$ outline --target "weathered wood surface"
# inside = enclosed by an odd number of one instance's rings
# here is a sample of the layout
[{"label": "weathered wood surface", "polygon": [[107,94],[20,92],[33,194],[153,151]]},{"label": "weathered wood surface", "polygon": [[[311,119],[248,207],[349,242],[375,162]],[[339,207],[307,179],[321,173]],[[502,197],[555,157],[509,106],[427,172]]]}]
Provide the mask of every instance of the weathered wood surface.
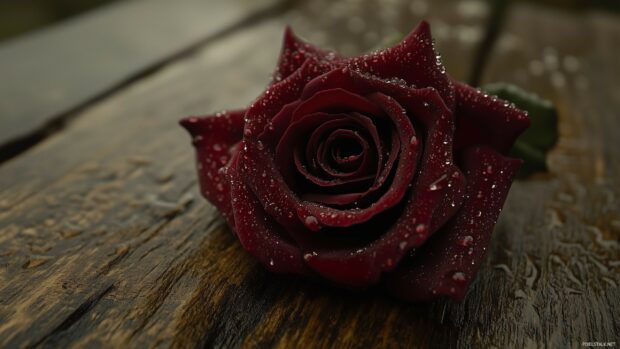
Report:
[{"label": "weathered wood surface", "polygon": [[238,245],[215,210],[198,195],[188,137],[176,125],[177,117],[243,105],[253,99],[267,82],[277,56],[284,23],[290,23],[302,36],[353,55],[376,45],[375,41],[391,32],[408,30],[422,17],[429,18],[448,69],[459,79],[469,79],[484,36],[484,26],[492,12],[484,2],[469,1],[466,6],[452,2],[394,1],[392,7],[323,0],[299,3],[287,13],[235,31],[137,81],[79,112],[67,128],[25,153],[0,166],[0,347],[172,347],[220,346],[337,347],[520,347],[524,346],[579,347],[582,341],[618,341],[619,305],[618,283],[620,222],[618,202],[618,152],[612,142],[619,123],[620,102],[617,63],[620,31],[617,18],[594,15],[584,17],[521,5],[512,8],[482,76],[484,81],[510,80],[555,100],[560,106],[561,140],[551,159],[551,174],[517,183],[511,193],[480,277],[463,303],[455,304],[444,300],[426,304],[405,304],[375,291],[356,294],[294,277],[268,274]]},{"label": "weathered wood surface", "polygon": [[620,127],[620,67],[617,62],[620,51],[620,21],[618,17],[597,13],[580,14],[559,12],[531,5],[519,5],[510,9],[504,28],[490,56],[482,78],[483,83],[499,81],[512,82],[553,101],[559,109],[560,141],[549,156],[550,173],[514,183],[495,232],[487,263],[480,274],[478,282],[462,305],[449,305],[446,317],[459,328],[458,334],[465,338],[479,338],[483,347],[496,346],[532,347],[544,345],[551,348],[581,347],[582,342],[620,342],[620,198],[620,152],[614,144]]},{"label": "weathered wood surface", "polygon": [[114,3],[98,10],[9,42],[0,46],[0,148],[0,159],[9,157],[42,138],[66,121],[70,113],[128,81],[152,70],[181,52],[234,28],[247,19],[284,3],[277,0],[182,0],[176,1],[152,0],[148,1],[126,1]]}]

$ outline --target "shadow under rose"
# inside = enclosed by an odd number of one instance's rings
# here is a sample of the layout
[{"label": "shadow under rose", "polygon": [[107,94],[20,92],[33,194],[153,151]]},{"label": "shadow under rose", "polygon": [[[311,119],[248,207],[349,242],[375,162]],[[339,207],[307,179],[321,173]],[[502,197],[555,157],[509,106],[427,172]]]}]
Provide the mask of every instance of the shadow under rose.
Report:
[{"label": "shadow under rose", "polygon": [[446,346],[454,343],[457,330],[446,317],[446,312],[453,301],[442,300],[426,303],[408,303],[391,298],[384,291],[377,287],[364,290],[346,290],[319,280],[312,280],[293,275],[276,274],[268,272],[244,250],[226,226],[220,225],[205,237],[195,252],[187,261],[194,277],[199,281],[183,307],[174,340],[175,345],[182,346],[192,343],[199,343],[206,347],[237,347],[243,344],[258,347],[273,346],[283,339],[288,343],[332,343],[337,342],[361,347],[390,346],[399,342],[424,346]]}]

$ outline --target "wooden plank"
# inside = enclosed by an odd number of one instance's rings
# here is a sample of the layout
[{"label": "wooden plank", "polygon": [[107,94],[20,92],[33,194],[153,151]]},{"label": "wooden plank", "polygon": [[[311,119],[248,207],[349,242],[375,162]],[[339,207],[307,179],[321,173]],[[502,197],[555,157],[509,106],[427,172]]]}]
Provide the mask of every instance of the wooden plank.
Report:
[{"label": "wooden plank", "polygon": [[547,347],[554,348],[581,347],[583,342],[617,342],[620,337],[620,199],[620,152],[615,144],[620,126],[620,67],[617,60],[620,55],[620,17],[600,13],[566,13],[524,4],[512,8],[503,33],[496,44],[483,78],[485,82],[505,81],[512,82],[552,100],[558,106],[560,121],[560,141],[549,157],[550,173],[514,183],[495,233],[490,255],[477,283],[463,304],[447,306],[446,320],[456,325],[464,348],[470,342],[479,347]]},{"label": "wooden plank", "polygon": [[[220,216],[197,193],[193,156],[187,135],[176,125],[177,117],[230,107],[238,107],[252,100],[266,84],[279,50],[284,23],[292,24],[302,36],[323,36],[322,43],[354,53],[375,45],[371,39],[362,39],[355,23],[345,30],[341,26],[351,13],[358,13],[367,28],[391,28],[397,17],[400,28],[411,29],[423,15],[441,28],[440,17],[450,13],[450,27],[437,30],[439,47],[457,77],[466,77],[478,40],[462,40],[455,28],[484,22],[488,12],[483,2],[468,11],[449,1],[442,4],[398,1],[397,16],[358,11],[355,2],[346,2],[340,13],[316,20],[321,8],[333,10],[331,0],[305,2],[281,19],[274,19],[230,35],[87,108],[64,131],[0,167],[0,347],[56,346],[63,347],[108,346],[112,347],[263,346],[409,347],[453,345],[458,341],[453,328],[439,323],[443,308],[436,305],[405,305],[377,292],[356,294],[292,277],[269,274],[250,257],[224,227]],[[453,48],[461,55],[451,59]]]},{"label": "wooden plank", "polygon": [[235,26],[252,16],[272,8],[278,4],[278,0],[261,0],[257,1],[237,0],[232,1],[224,0],[209,1],[189,0],[177,1],[153,0],[149,1],[128,1],[118,2],[60,24],[11,41],[0,46],[0,145],[8,157],[20,149],[5,149],[10,146],[18,147],[17,142],[27,143],[36,141],[54,128],[59,126],[71,111],[100,96],[126,81],[157,66],[179,52]]}]

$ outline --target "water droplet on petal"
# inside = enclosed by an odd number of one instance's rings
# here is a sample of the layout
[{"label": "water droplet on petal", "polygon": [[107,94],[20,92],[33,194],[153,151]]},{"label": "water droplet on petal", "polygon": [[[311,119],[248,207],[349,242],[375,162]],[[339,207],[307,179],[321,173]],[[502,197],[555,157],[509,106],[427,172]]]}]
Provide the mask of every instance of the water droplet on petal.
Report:
[{"label": "water droplet on petal", "polygon": [[425,224],[418,224],[415,229],[416,233],[421,234],[425,233],[427,230],[427,228]]},{"label": "water droplet on petal", "polygon": [[404,251],[407,245],[407,241],[401,241],[399,244],[399,249],[402,251]]},{"label": "water droplet on petal", "polygon": [[460,272],[456,272],[452,275],[452,279],[457,282],[462,283],[466,281],[464,273]]},{"label": "water droplet on petal", "polygon": [[474,238],[472,236],[468,235],[466,236],[464,236],[459,242],[460,245],[464,247],[466,247],[470,246],[473,242]]},{"label": "water droplet on petal", "polygon": [[318,230],[320,227],[319,222],[317,218],[311,215],[309,215],[305,217],[304,222],[305,226],[312,230]]}]

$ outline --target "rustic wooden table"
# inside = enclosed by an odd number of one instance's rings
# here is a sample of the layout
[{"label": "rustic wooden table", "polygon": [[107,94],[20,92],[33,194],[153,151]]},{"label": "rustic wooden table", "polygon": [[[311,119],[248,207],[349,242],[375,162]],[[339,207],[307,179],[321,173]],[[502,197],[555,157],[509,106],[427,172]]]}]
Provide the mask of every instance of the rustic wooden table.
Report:
[{"label": "rustic wooden table", "polygon": [[[122,2],[0,46],[0,314],[0,348],[45,347],[362,347],[581,347],[583,341],[620,342],[620,149],[616,143],[620,128],[620,17],[596,11],[575,13],[526,3],[418,0],[368,1],[191,0]],[[215,209],[199,196],[189,138],[177,124],[179,117],[245,105],[263,89],[276,60],[285,23],[311,41],[353,55],[375,47],[382,38],[409,31],[422,17],[428,19],[448,70],[456,78],[476,83],[510,81],[554,101],[560,110],[560,141],[549,157],[550,173],[515,182],[495,231],[487,259],[466,299],[459,304],[444,299],[427,304],[404,304],[377,292],[357,294],[287,276],[269,274],[242,250]]]}]

